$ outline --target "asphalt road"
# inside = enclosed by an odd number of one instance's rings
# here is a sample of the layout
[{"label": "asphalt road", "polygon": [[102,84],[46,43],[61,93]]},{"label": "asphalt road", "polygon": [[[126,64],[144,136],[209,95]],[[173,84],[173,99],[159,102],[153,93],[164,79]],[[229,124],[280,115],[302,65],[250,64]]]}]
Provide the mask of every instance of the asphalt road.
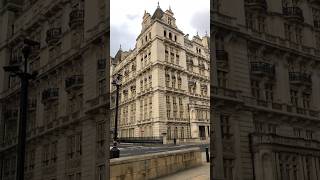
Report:
[{"label": "asphalt road", "polygon": [[194,147],[200,147],[201,151],[204,152],[206,147],[209,147],[209,144],[183,144],[171,145],[173,144],[168,145],[150,144],[144,145],[138,144],[140,145],[134,144],[126,144],[122,143],[124,144],[119,144],[120,153],[120,157],[124,157],[138,155],[153,153],[164,152],[168,151],[179,150]]}]

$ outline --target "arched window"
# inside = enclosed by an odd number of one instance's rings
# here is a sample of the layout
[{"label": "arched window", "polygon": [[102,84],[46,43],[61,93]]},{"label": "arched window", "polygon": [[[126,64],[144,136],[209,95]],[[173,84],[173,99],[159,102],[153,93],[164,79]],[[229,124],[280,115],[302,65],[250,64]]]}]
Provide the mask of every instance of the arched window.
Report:
[{"label": "arched window", "polygon": [[172,35],[173,34],[169,33],[169,37],[172,41]]},{"label": "arched window", "polygon": [[177,36],[175,34],[175,41],[177,41]]},{"label": "arched window", "polygon": [[164,31],[164,37],[166,37],[166,31]]}]

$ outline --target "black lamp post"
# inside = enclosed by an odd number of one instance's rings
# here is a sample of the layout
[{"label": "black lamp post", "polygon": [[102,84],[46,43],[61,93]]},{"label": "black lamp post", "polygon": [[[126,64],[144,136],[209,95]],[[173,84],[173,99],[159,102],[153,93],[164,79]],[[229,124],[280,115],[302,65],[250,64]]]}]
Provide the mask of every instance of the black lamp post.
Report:
[{"label": "black lamp post", "polygon": [[110,151],[110,159],[115,158],[119,158],[120,156],[120,151],[117,147],[118,135],[118,117],[119,99],[119,92],[121,84],[121,79],[122,75],[121,74],[117,74],[115,78],[112,82],[113,85],[116,86],[116,101],[115,116],[115,120],[114,135],[113,139],[114,141],[112,149]]},{"label": "black lamp post", "polygon": [[24,173],[25,151],[26,129],[27,114],[28,100],[28,91],[29,81],[30,79],[34,79],[36,77],[37,73],[29,74],[27,71],[28,61],[27,61],[29,56],[31,52],[31,47],[39,45],[39,43],[32,40],[26,39],[24,41],[24,45],[22,49],[22,52],[25,60],[23,65],[24,65],[23,69],[22,71],[18,65],[12,66],[7,66],[3,67],[4,70],[17,76],[21,79],[21,84],[20,105],[20,109],[19,130],[18,138],[17,153],[17,169],[16,180],[24,180]]}]

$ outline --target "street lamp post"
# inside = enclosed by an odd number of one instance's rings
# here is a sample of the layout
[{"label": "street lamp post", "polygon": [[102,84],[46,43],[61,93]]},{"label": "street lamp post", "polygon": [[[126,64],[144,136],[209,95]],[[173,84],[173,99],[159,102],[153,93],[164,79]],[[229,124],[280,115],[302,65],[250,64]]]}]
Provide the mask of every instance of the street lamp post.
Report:
[{"label": "street lamp post", "polygon": [[18,137],[17,152],[17,169],[16,180],[24,180],[24,173],[25,151],[26,129],[27,116],[28,98],[28,91],[29,81],[30,79],[34,79],[36,77],[37,73],[29,74],[27,71],[28,62],[28,58],[31,52],[31,46],[35,46],[40,44],[39,43],[28,39],[24,39],[24,46],[22,49],[22,51],[24,58],[23,70],[20,69],[19,66],[6,66],[2,68],[7,72],[8,72],[12,73],[20,78],[21,82],[20,106],[19,125],[18,129],[19,131]]},{"label": "street lamp post", "polygon": [[116,78],[112,81],[112,83],[115,87],[116,85],[116,99],[115,116],[115,120],[114,135],[113,139],[114,141],[112,149],[110,151],[110,159],[115,158],[119,158],[120,156],[120,151],[117,147],[118,135],[118,117],[119,99],[119,94],[121,83],[121,79],[122,75],[121,74],[117,74]]}]

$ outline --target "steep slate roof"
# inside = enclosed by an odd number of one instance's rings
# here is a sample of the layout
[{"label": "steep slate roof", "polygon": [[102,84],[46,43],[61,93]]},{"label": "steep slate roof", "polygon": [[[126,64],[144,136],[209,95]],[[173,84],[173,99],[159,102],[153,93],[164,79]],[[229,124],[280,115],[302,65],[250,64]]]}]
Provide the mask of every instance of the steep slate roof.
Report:
[{"label": "steep slate roof", "polygon": [[164,13],[160,7],[158,6],[154,13],[152,17],[152,19],[161,19],[162,18]]}]

